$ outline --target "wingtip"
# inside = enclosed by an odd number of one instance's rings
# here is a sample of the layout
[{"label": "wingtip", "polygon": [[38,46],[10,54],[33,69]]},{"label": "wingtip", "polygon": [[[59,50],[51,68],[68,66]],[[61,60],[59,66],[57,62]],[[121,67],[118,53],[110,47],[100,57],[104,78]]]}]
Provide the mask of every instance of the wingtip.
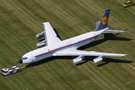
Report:
[{"label": "wingtip", "polygon": [[128,54],[122,54],[122,56],[126,56]]},{"label": "wingtip", "polygon": [[41,24],[46,24],[50,22],[45,22]]}]

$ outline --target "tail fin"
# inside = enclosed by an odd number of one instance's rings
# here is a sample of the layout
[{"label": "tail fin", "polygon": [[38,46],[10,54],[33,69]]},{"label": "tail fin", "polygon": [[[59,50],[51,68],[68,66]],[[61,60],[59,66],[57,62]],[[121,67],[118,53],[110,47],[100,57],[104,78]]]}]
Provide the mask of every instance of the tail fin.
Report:
[{"label": "tail fin", "polygon": [[108,22],[109,17],[110,9],[106,9],[108,10],[105,10],[105,12],[101,20],[100,21],[99,25],[98,26],[95,31],[97,31],[101,30],[105,28],[107,28]]}]

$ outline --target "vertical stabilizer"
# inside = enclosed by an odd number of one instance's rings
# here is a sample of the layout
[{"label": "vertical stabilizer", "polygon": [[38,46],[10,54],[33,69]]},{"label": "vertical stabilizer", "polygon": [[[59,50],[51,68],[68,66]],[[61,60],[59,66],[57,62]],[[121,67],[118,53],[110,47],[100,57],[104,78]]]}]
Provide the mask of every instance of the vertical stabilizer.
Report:
[{"label": "vertical stabilizer", "polygon": [[97,31],[101,30],[105,28],[107,28],[109,17],[110,9],[106,9],[108,10],[105,10],[105,12],[101,20],[100,21],[99,25],[98,26],[95,31]]}]

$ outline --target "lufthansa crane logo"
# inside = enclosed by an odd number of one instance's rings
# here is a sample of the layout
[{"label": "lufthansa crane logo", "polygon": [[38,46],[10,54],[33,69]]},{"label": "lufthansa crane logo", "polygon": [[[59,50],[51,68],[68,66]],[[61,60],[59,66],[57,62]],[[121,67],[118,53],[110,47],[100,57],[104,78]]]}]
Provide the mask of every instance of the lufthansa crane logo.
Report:
[{"label": "lufthansa crane logo", "polygon": [[106,18],[105,16],[102,20],[102,24],[104,25],[107,24],[108,20],[107,16]]}]

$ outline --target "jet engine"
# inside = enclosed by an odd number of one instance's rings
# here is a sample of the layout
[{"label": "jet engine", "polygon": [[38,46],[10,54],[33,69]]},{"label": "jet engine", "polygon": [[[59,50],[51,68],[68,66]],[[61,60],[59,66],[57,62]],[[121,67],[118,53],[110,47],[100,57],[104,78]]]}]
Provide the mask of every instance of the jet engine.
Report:
[{"label": "jet engine", "polygon": [[36,39],[40,38],[44,36],[44,31],[40,33],[35,36]]},{"label": "jet engine", "polygon": [[81,55],[77,57],[78,58],[73,59],[72,63],[77,63],[81,61],[83,60],[81,59],[85,56]]},{"label": "jet engine", "polygon": [[46,40],[44,40],[36,44],[37,49],[38,48],[43,46],[46,45]]},{"label": "jet engine", "polygon": [[97,63],[102,61],[103,60],[103,56],[100,56],[96,58],[93,60],[93,63]]}]

